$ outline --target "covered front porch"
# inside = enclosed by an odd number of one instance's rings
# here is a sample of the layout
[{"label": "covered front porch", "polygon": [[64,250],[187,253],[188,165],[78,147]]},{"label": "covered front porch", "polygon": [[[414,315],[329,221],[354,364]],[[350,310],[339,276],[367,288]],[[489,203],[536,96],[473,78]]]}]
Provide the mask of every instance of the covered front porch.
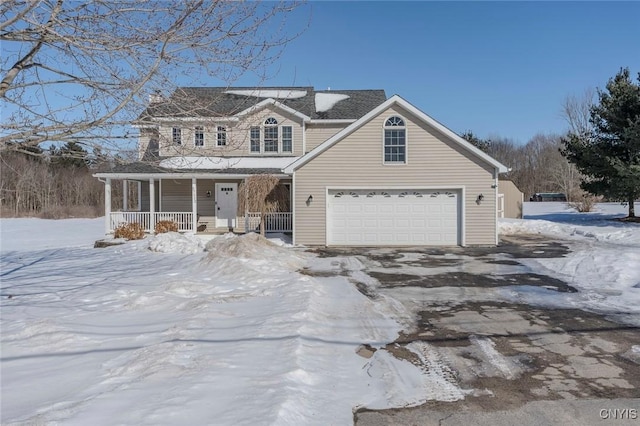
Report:
[{"label": "covered front porch", "polygon": [[[175,226],[179,232],[206,234],[260,232],[262,213],[247,210],[239,198],[247,194],[242,185],[250,175],[209,174],[189,175],[185,174],[141,175],[106,174],[97,176],[105,183],[105,234],[112,234],[120,226],[137,222],[147,233],[155,233],[158,222],[169,222]],[[291,181],[289,176],[280,176],[282,189],[289,196],[279,212],[265,213],[264,227],[266,232],[292,233],[293,219],[290,206],[291,194]],[[114,185],[122,185],[122,199],[115,204],[112,195]],[[116,204],[123,207],[115,211],[111,208]]]}]

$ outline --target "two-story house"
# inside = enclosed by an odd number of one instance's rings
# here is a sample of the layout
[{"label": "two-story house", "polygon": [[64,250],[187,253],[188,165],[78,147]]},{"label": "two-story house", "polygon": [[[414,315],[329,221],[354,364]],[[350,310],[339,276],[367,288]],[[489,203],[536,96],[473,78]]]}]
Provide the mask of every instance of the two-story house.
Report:
[{"label": "two-story house", "polygon": [[[316,91],[312,87],[234,88],[187,87],[176,90],[169,98],[153,96],[148,107],[134,124],[139,130],[139,162],[120,166],[95,176],[105,181],[106,228],[109,233],[121,222],[138,221],[151,232],[157,220],[170,219],[180,224],[181,230],[194,232],[253,231],[259,222],[259,212],[238,211],[238,189],[249,176],[257,174],[275,174],[291,196],[283,212],[270,214],[267,223],[270,230],[292,232],[294,243],[310,245],[489,245],[497,243],[497,195],[498,175],[505,167],[397,95],[387,99],[383,90],[337,90]],[[124,185],[137,184],[139,189],[138,212],[129,212],[127,199],[121,212],[111,212],[111,185],[114,180],[122,180]]]}]

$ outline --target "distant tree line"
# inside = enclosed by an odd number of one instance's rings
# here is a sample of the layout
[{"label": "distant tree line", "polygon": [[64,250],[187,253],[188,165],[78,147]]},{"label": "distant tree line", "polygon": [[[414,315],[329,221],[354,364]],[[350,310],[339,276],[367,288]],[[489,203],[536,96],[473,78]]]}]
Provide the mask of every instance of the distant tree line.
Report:
[{"label": "distant tree line", "polygon": [[[626,202],[629,207],[629,217],[635,217],[634,201],[640,197],[640,74],[635,84],[627,68],[622,70],[608,82],[605,89],[585,92],[581,97],[568,96],[563,106],[563,114],[568,124],[568,132],[562,135],[552,134],[537,134],[525,144],[519,144],[509,138],[497,137],[482,139],[469,130],[460,136],[509,167],[510,171],[500,177],[512,180],[525,195],[526,199],[538,192],[562,192],[570,202],[581,202],[598,195],[608,200]],[[37,216],[46,217],[95,216],[103,214],[103,184],[91,175],[109,168],[115,163],[126,159],[104,156],[96,146],[90,154],[80,143],[67,142],[62,145],[54,145],[45,151],[38,145],[0,151],[0,211],[3,216]],[[122,199],[121,186],[113,185],[113,209],[118,209]],[[128,199],[137,201],[137,194],[130,193]],[[130,191],[136,191],[137,185],[129,185]]]},{"label": "distant tree line", "polygon": [[576,167],[567,160],[561,153],[563,146],[563,136],[555,134],[538,134],[533,137],[525,144],[519,144],[512,139],[501,137],[482,139],[475,135],[470,131],[466,131],[461,136],[482,150],[510,168],[510,172],[500,175],[501,179],[512,180],[520,190],[524,193],[527,200],[536,192],[560,192],[566,194],[568,201],[578,201],[583,195],[584,191],[580,189],[581,176]]},{"label": "distant tree line", "polygon": [[[9,150],[0,152],[0,212],[2,217],[19,216],[36,216],[46,218],[84,217],[95,217],[104,214],[104,185],[91,175],[96,172],[112,166],[112,161],[98,152],[89,153],[78,143],[70,142],[60,146],[52,146],[48,151],[37,147],[29,147],[30,153]],[[122,189],[114,185],[114,203],[122,198],[119,193]]]},{"label": "distant tree line", "polygon": [[502,177],[512,180],[528,198],[536,192],[564,192],[569,202],[584,202],[597,196],[613,201],[620,201],[628,204],[628,217],[635,218],[635,201],[640,198],[640,72],[635,83],[628,68],[623,68],[609,81],[604,89],[588,90],[581,96],[568,96],[564,103],[562,112],[570,130],[565,135],[536,135],[524,145],[518,145],[506,138],[481,139],[469,130],[460,136],[512,169]]}]

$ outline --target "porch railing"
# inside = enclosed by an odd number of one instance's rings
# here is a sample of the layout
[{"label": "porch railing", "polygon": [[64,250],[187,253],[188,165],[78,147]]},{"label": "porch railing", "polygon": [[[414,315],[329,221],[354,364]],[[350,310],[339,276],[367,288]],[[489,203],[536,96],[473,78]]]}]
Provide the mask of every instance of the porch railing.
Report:
[{"label": "porch railing", "polygon": [[189,231],[193,231],[193,214],[190,212],[154,212],[153,214],[149,212],[112,212],[110,216],[110,231],[112,231],[122,224],[127,223],[139,223],[146,232],[154,232],[156,223],[165,220],[175,222],[178,226],[178,230],[184,232]]},{"label": "porch railing", "polygon": [[[265,230],[268,232],[292,232],[292,219],[293,217],[292,212],[278,212],[274,213],[265,213]],[[248,212],[245,216],[245,228],[246,232],[259,232],[261,223],[261,213],[257,212]]]}]

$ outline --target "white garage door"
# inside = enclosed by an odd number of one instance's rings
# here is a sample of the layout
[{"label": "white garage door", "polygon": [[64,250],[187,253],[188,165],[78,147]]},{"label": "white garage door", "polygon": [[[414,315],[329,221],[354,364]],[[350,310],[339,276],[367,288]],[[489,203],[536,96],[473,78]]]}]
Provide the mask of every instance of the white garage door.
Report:
[{"label": "white garage door", "polygon": [[459,205],[460,193],[456,190],[329,190],[327,212],[328,245],[360,245],[369,246],[392,245],[459,245],[460,210]]}]

